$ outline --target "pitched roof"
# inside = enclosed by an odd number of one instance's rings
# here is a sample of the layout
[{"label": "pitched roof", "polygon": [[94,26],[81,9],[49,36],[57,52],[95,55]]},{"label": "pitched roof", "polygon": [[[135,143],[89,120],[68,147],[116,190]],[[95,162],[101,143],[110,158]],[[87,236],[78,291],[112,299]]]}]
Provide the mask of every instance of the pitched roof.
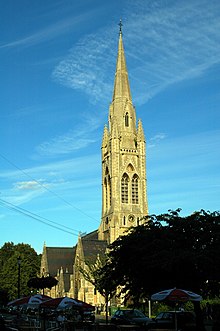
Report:
[{"label": "pitched roof", "polygon": [[56,276],[57,274],[57,270],[61,268],[62,267],[64,271],[65,272],[72,273],[73,271],[73,265],[75,256],[75,252],[76,248],[74,247],[46,247],[46,251],[48,267],[48,270],[51,276]]},{"label": "pitched roof", "polygon": [[93,236],[86,236],[82,238],[82,243],[85,261],[92,263],[94,263],[96,260],[98,253],[100,257],[104,256],[107,246],[107,241],[98,240],[98,236],[96,239],[96,237],[93,233]]},{"label": "pitched roof", "polygon": [[87,234],[83,235],[82,236],[83,239],[86,240],[98,240],[98,230],[95,230]]}]

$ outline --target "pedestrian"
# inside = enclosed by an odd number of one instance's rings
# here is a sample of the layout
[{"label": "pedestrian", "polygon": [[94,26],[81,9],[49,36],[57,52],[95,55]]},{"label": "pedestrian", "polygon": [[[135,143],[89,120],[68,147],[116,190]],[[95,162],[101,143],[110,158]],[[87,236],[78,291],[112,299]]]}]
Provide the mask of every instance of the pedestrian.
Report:
[{"label": "pedestrian", "polygon": [[212,306],[208,303],[210,302],[207,302],[206,307],[206,316],[207,320],[212,320],[213,319],[212,316]]}]

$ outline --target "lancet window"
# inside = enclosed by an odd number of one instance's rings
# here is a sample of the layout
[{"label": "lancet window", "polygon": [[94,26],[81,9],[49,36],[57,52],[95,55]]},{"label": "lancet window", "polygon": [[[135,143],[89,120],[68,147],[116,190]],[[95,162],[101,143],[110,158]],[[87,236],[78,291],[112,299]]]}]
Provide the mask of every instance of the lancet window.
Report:
[{"label": "lancet window", "polygon": [[107,211],[108,209],[111,205],[111,182],[110,175],[108,169],[109,168],[106,168],[104,182],[104,200],[105,198],[104,204]]},{"label": "lancet window", "polygon": [[121,183],[121,199],[122,203],[128,203],[128,185],[129,179],[127,174],[126,173],[122,176]]},{"label": "lancet window", "polygon": [[107,181],[105,177],[104,182],[104,191],[105,205],[106,210],[107,208],[107,203],[108,199],[107,194]]},{"label": "lancet window", "polygon": [[111,182],[110,175],[108,175],[108,192],[109,206],[111,206]]},{"label": "lancet window", "polygon": [[135,174],[132,179],[132,203],[134,204],[138,204],[139,197],[138,196],[138,176]]},{"label": "lancet window", "polygon": [[129,116],[128,112],[126,112],[125,117],[125,126],[128,127],[129,127]]}]

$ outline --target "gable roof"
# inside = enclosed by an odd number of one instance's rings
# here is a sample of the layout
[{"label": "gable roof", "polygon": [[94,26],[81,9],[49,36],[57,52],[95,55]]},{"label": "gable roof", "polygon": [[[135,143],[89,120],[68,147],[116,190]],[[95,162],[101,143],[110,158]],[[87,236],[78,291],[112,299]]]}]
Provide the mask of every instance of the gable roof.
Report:
[{"label": "gable roof", "polygon": [[96,260],[98,253],[100,257],[103,257],[106,251],[107,247],[107,241],[102,240],[98,240],[98,231],[94,231],[85,236],[81,238],[85,261],[92,263],[94,263]]},{"label": "gable roof", "polygon": [[87,234],[83,235],[82,236],[83,239],[88,240],[98,240],[98,230],[95,230]]},{"label": "gable roof", "polygon": [[74,247],[71,248],[67,247],[46,247],[46,254],[47,258],[48,270],[51,276],[56,276],[57,274],[58,269],[60,270],[61,266],[63,268],[64,272],[72,273],[73,271],[73,266],[75,255],[76,248]]}]

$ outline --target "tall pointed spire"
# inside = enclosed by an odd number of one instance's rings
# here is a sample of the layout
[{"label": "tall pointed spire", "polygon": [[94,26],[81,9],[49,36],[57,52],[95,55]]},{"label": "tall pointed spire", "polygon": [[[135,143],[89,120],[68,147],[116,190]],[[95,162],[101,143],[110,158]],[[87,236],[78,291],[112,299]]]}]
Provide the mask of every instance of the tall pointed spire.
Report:
[{"label": "tall pointed spire", "polygon": [[98,234],[99,240],[107,240],[108,243],[112,243],[120,236],[124,234],[127,228],[131,226],[141,225],[143,222],[143,215],[147,215],[148,211],[146,196],[146,158],[145,141],[143,127],[140,120],[137,128],[136,121],[136,111],[133,105],[131,95],[122,37],[122,24],[120,20],[119,27],[119,35],[117,60],[114,85],[113,98],[109,107],[108,126],[104,130],[102,145],[102,216]]},{"label": "tall pointed spire", "polygon": [[113,101],[114,101],[119,98],[129,100],[131,101],[131,95],[128,76],[124,51],[122,36],[122,25],[121,20],[119,24],[120,27],[119,36],[118,53],[116,69],[114,87],[113,97]]}]

